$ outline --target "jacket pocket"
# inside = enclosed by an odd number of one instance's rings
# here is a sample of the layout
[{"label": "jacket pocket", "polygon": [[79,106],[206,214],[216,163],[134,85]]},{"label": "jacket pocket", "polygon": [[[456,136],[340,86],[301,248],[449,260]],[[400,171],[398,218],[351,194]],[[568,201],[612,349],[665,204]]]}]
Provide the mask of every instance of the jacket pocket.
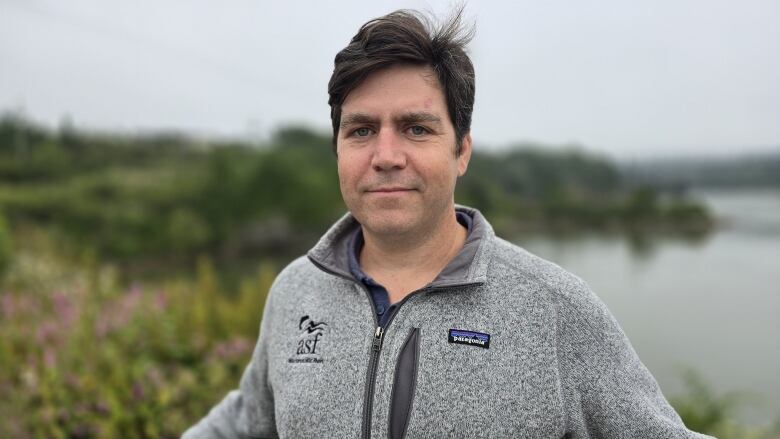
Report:
[{"label": "jacket pocket", "polygon": [[404,438],[408,425],[416,383],[419,354],[419,328],[412,328],[399,354],[395,370],[391,398],[389,421],[389,438],[394,439]]}]

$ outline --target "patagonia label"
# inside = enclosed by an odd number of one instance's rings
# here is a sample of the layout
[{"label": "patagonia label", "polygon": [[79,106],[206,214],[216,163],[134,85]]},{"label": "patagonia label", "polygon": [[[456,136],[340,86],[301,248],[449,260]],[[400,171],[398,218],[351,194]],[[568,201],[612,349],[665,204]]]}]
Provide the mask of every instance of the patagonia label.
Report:
[{"label": "patagonia label", "polygon": [[452,343],[469,345],[481,347],[486,349],[489,348],[490,340],[490,335],[483,333],[470,331],[455,329],[449,329],[448,336],[448,342]]}]

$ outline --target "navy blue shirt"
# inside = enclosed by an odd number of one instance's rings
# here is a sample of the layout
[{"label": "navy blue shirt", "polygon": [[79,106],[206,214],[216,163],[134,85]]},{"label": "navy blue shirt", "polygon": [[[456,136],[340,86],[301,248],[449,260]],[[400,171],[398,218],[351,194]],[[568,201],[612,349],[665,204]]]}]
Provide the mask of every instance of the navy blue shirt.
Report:
[{"label": "navy blue shirt", "polygon": [[[384,328],[387,324],[389,317],[393,314],[399,303],[390,304],[389,294],[385,287],[375,281],[361,270],[358,256],[364,244],[364,239],[361,226],[357,230],[351,239],[351,245],[348,246],[349,250],[348,261],[351,274],[367,288],[371,296],[379,325]],[[456,220],[467,229],[467,233],[471,233],[472,223],[472,218],[464,212],[456,211]]]}]

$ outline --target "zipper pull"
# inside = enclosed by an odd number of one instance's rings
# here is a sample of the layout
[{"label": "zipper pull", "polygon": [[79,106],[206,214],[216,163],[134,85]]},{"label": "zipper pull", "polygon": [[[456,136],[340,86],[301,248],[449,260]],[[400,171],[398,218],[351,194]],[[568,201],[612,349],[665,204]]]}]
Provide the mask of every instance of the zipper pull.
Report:
[{"label": "zipper pull", "polygon": [[374,351],[378,351],[381,350],[383,336],[384,332],[381,326],[377,326],[374,337],[373,343],[373,347]]}]

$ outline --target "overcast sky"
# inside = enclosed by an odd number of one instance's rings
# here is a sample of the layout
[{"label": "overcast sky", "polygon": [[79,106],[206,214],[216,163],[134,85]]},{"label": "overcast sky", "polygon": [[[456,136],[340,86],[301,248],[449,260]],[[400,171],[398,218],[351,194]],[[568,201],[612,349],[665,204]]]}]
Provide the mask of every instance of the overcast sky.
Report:
[{"label": "overcast sky", "polygon": [[[762,150],[780,147],[780,1],[774,0],[660,0],[633,2],[615,0],[545,1],[468,2],[465,14],[476,23],[477,34],[469,49],[476,68],[477,93],[472,132],[478,147],[500,147],[527,140],[553,144],[574,143],[621,158],[687,155]],[[282,124],[300,122],[327,131],[330,126],[326,87],[335,53],[345,46],[363,22],[403,6],[445,14],[453,2],[323,1],[210,1],[0,0],[0,110],[21,110],[29,117],[56,127],[67,114],[78,127],[126,131],[172,129],[208,135],[263,137]]]}]

